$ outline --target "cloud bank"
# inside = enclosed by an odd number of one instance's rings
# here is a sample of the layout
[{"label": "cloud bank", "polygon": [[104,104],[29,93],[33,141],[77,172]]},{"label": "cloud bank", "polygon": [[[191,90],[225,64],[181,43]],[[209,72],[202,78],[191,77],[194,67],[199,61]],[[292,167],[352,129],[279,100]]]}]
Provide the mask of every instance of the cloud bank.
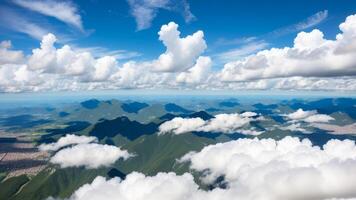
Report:
[{"label": "cloud bank", "polygon": [[211,132],[225,133],[228,134],[236,133],[236,132],[248,135],[258,135],[262,133],[257,131],[244,129],[244,126],[248,125],[252,121],[262,120],[262,117],[252,118],[257,116],[257,113],[251,112],[247,112],[240,114],[237,113],[233,114],[221,114],[215,115],[212,119],[204,121],[203,119],[199,118],[185,118],[177,117],[169,121],[165,122],[159,126],[159,134],[164,134],[172,132],[172,133],[177,135],[186,133],[194,131]]},{"label": "cloud bank", "polygon": [[324,38],[324,34],[320,30],[316,29],[310,32],[300,32],[294,40],[294,47],[274,48],[268,50],[264,50],[257,53],[244,59],[233,62],[227,63],[219,75],[223,81],[243,81],[263,79],[287,77],[299,76],[306,77],[317,77],[356,76],[355,62],[356,52],[356,27],[355,23],[356,19],[356,15],[351,15],[346,18],[345,22],[341,23],[339,27],[342,32],[337,35],[335,40],[329,40]]},{"label": "cloud bank", "polygon": [[355,190],[356,184],[356,147],[354,142],[349,140],[330,140],[322,149],[312,145],[309,140],[300,140],[296,138],[288,137],[278,141],[271,139],[241,139],[234,141],[207,146],[199,152],[192,152],[183,157],[182,161],[190,161],[192,169],[199,171],[209,170],[205,181],[211,181],[219,175],[224,175],[228,184],[226,189],[218,188],[208,191],[203,190],[195,183],[192,175],[188,173],[177,175],[171,172],[167,173],[159,173],[153,176],[149,176],[136,172],[127,175],[125,181],[117,178],[107,180],[103,177],[98,177],[91,183],[84,185],[71,195],[70,200],[96,200],[103,199],[146,200],[168,199],[177,200],[229,200],[233,199],[260,200],[292,199],[299,200],[328,199],[352,199],[356,194]]},{"label": "cloud bank", "polygon": [[334,120],[334,118],[328,115],[322,114],[317,114],[317,111],[314,110],[310,111],[305,111],[301,109],[298,109],[298,110],[294,112],[287,115],[285,116],[288,118],[292,120],[308,122],[309,123],[326,123],[332,120]]},{"label": "cloud bank", "polygon": [[125,160],[132,156],[125,150],[123,150],[118,147],[109,145],[105,145],[93,143],[89,144],[79,144],[75,146],[66,148],[59,151],[50,159],[50,163],[61,165],[59,166],[63,168],[70,167],[77,167],[84,166],[87,168],[96,168],[105,166],[109,166],[114,163],[121,158]]},{"label": "cloud bank", "polygon": [[301,141],[297,138],[287,137],[278,141],[271,139],[241,139],[229,142],[206,146],[199,152],[192,152],[184,156],[180,161],[190,161],[192,169],[199,171],[204,171],[208,170],[203,180],[210,183],[223,174],[229,185],[227,191],[221,190],[219,192],[222,196],[230,194],[243,199],[316,199],[339,198],[347,198],[354,197],[356,194],[353,189],[356,185],[355,177],[350,174],[355,174],[356,166],[356,146],[354,141],[346,140],[342,141],[338,140],[331,140],[321,148],[315,146],[308,140]]},{"label": "cloud bank", "polygon": [[84,144],[93,142],[97,142],[97,138],[96,137],[88,136],[79,136],[72,134],[68,134],[63,137],[59,138],[60,139],[56,142],[47,144],[43,144],[39,145],[40,152],[41,151],[56,151],[64,147],[75,144]]},{"label": "cloud bank", "polygon": [[[43,37],[39,48],[33,49],[32,54],[26,55],[21,51],[11,49],[8,41],[4,41],[0,50],[0,92],[51,91],[68,90],[72,91],[85,90],[143,89],[179,89],[202,90],[267,90],[271,89],[282,90],[335,90],[356,91],[355,69],[356,63],[356,25],[356,15],[351,15],[339,26],[341,31],[334,40],[324,38],[323,33],[316,29],[310,32],[300,32],[294,41],[293,47],[275,48],[260,51],[255,54],[241,58],[231,58],[237,61],[227,62],[221,70],[214,67],[214,60],[204,54],[207,48],[203,31],[197,31],[193,34],[182,37],[177,24],[173,22],[163,25],[159,33],[159,38],[165,47],[165,51],[152,60],[140,61],[131,60],[121,63],[112,55],[104,55],[96,56],[87,51],[77,51],[68,45],[57,48],[55,43],[57,39],[53,34],[48,34]],[[44,31],[29,31],[39,36]]]}]

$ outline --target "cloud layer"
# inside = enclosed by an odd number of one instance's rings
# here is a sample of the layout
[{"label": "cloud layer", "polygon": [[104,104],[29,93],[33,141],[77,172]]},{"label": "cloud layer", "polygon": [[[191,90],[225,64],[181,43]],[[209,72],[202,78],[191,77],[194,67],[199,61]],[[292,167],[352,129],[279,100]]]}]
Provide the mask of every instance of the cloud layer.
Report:
[{"label": "cloud layer", "polygon": [[294,112],[287,115],[286,115],[289,119],[297,121],[302,121],[310,123],[326,123],[332,120],[334,120],[334,118],[328,115],[322,114],[318,114],[317,111],[314,110],[310,111],[305,111],[301,109],[298,109],[298,110]]},{"label": "cloud layer", "polygon": [[[222,69],[217,69],[214,65],[214,60],[204,54],[207,48],[203,31],[197,31],[193,34],[182,37],[176,23],[171,22],[162,26],[158,37],[165,47],[165,51],[152,60],[140,61],[131,60],[121,63],[112,55],[105,55],[95,56],[88,51],[76,50],[68,45],[58,47],[55,43],[58,39],[52,34],[48,34],[43,37],[39,48],[33,49],[32,54],[26,55],[21,51],[11,49],[11,41],[3,41],[0,50],[0,92],[49,91],[68,90],[75,91],[79,90],[128,89],[142,88],[157,89],[172,89],[227,90],[266,90],[270,89],[285,90],[335,90],[356,91],[355,69],[356,63],[356,25],[356,15],[350,15],[340,26],[341,33],[337,35],[335,40],[324,39],[322,31],[316,29],[310,32],[302,32],[295,38],[293,47],[277,48],[260,51],[253,55],[241,58],[231,58],[237,60],[225,64]],[[29,31],[38,37],[44,31]]]},{"label": "cloud layer", "polygon": [[97,138],[95,137],[89,136],[91,137],[85,136],[79,136],[72,134],[67,134],[66,136],[59,138],[60,139],[56,142],[47,144],[40,144],[38,148],[42,151],[56,151],[62,148],[70,145],[79,144],[84,144],[93,142],[97,142]]},{"label": "cloud layer", "polygon": [[356,195],[354,188],[356,187],[356,147],[354,142],[347,140],[343,141],[333,140],[324,145],[323,149],[313,146],[309,140],[300,141],[296,138],[288,137],[279,141],[268,139],[259,140],[244,139],[207,146],[199,152],[193,152],[184,156],[182,160],[191,162],[191,168],[198,171],[210,170],[206,173],[205,181],[213,181],[217,176],[224,175],[227,182],[227,188],[217,188],[207,191],[200,189],[191,174],[176,175],[175,173],[159,173],[153,176],[149,176],[136,172],[127,175],[125,181],[117,178],[107,180],[103,177],[97,177],[92,183],[86,184],[79,188],[69,199],[74,200],[97,200],[101,199],[148,200],[170,199],[175,200],[229,200],[233,199],[260,200],[293,199],[297,200],[328,199],[350,199]]},{"label": "cloud layer", "polygon": [[354,197],[356,194],[353,189],[356,185],[355,177],[350,174],[355,174],[356,166],[356,147],[354,141],[346,140],[342,141],[336,140],[331,140],[321,148],[313,146],[309,140],[300,140],[296,138],[287,137],[279,141],[271,139],[242,139],[225,143],[221,143],[204,147],[200,152],[192,152],[184,156],[180,161],[187,161],[191,162],[191,168],[198,171],[202,171],[209,170],[203,180],[210,183],[223,174],[229,185],[227,191],[220,191],[221,195],[234,194],[243,199],[312,199],[345,198]]},{"label": "cloud layer", "polygon": [[159,126],[159,134],[164,134],[172,132],[177,135],[194,131],[211,132],[224,133],[228,134],[235,133],[240,133],[248,135],[258,135],[263,132],[260,132],[248,129],[244,129],[244,126],[248,125],[252,121],[262,120],[262,117],[252,118],[257,116],[257,113],[251,112],[246,112],[241,114],[236,113],[234,114],[221,114],[215,115],[212,119],[204,121],[203,119],[199,118],[185,118],[177,117],[169,121],[165,122]]},{"label": "cloud layer", "polygon": [[87,168],[96,168],[104,166],[109,166],[114,163],[121,158],[125,160],[132,156],[125,150],[120,149],[120,148],[115,146],[92,143],[93,144],[79,144],[75,146],[66,148],[61,150],[54,155],[49,161],[54,164],[59,164],[62,168],[71,167],[77,167],[84,166]]},{"label": "cloud layer", "polygon": [[355,23],[356,19],[356,15],[352,15],[347,17],[345,22],[341,23],[339,27],[342,32],[337,35],[335,40],[329,40],[324,38],[324,34],[319,30],[315,29],[310,32],[300,32],[295,39],[293,47],[277,48],[261,51],[244,59],[233,62],[227,63],[220,74],[221,79],[225,81],[244,81],[262,79],[288,77],[296,76],[311,77],[349,76],[356,75],[355,61],[356,53],[356,28]]}]

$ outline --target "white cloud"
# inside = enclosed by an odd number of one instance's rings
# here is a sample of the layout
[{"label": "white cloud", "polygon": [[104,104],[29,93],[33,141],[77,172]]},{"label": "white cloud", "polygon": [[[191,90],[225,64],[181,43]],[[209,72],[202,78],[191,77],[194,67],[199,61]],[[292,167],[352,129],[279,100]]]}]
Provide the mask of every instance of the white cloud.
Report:
[{"label": "white cloud", "polygon": [[320,11],[311,16],[304,20],[295,24],[285,27],[278,29],[268,34],[271,34],[275,36],[279,36],[294,32],[301,31],[305,29],[313,27],[319,24],[328,18],[328,10],[323,10],[325,11]]},{"label": "white cloud", "polygon": [[24,56],[22,51],[17,51],[9,49],[12,47],[11,41],[1,41],[0,44],[0,65],[7,64],[15,64],[22,63],[24,60]]},{"label": "white cloud", "polygon": [[194,131],[211,132],[219,132],[229,134],[238,132],[242,134],[251,135],[258,135],[262,133],[258,131],[252,130],[247,130],[243,129],[244,126],[249,124],[252,121],[261,120],[261,118],[250,118],[257,115],[256,113],[250,112],[239,114],[221,114],[215,115],[215,117],[209,120],[204,121],[203,119],[199,118],[185,118],[177,117],[169,121],[165,122],[159,126],[159,134],[163,134],[171,132],[175,134],[182,134]]},{"label": "white cloud", "polygon": [[179,200],[229,200],[233,199],[260,200],[292,199],[299,200],[328,199],[350,199],[355,197],[356,177],[356,147],[354,142],[349,140],[342,141],[336,140],[331,140],[321,149],[312,145],[308,140],[301,141],[296,138],[287,137],[279,141],[268,139],[259,140],[244,139],[208,146],[199,152],[194,152],[185,156],[183,160],[190,161],[193,169],[200,171],[208,169],[207,176],[215,176],[224,175],[228,185],[226,189],[216,188],[210,191],[206,191],[199,188],[191,174],[176,175],[175,173],[159,173],[153,176],[146,176],[142,173],[134,172],[127,175],[125,180],[115,178],[107,180],[103,177],[97,177],[92,183],[86,184],[81,187],[71,195],[70,200],[91,200],[112,199],[135,200],[158,200],[162,199]]},{"label": "white cloud", "polygon": [[44,27],[38,25],[30,21],[21,15],[17,13],[12,11],[11,9],[1,8],[0,9],[0,26],[1,26],[6,29],[25,34],[29,36],[38,40],[41,40],[42,37],[50,32],[50,30]]},{"label": "white cloud", "polygon": [[42,151],[56,151],[64,147],[71,145],[78,144],[82,144],[94,142],[97,142],[97,138],[96,137],[88,136],[80,136],[72,134],[68,134],[64,136],[60,138],[59,138],[57,142],[46,144],[40,144],[38,148]]},{"label": "white cloud", "polygon": [[43,1],[37,0],[14,0],[13,2],[18,5],[25,8],[44,15],[48,16],[53,17],[65,23],[75,27],[82,31],[83,31],[83,27],[81,17],[77,8],[74,4],[69,1],[63,1],[47,0]]},{"label": "white cloud", "polygon": [[316,114],[316,111],[312,110],[314,111],[304,111],[303,109],[299,108],[298,110],[294,112],[287,115],[288,118],[294,120],[298,120],[303,119]]},{"label": "white cloud", "polygon": [[342,33],[337,35],[336,40],[329,40],[325,39],[323,33],[316,29],[308,33],[304,32],[300,32],[295,39],[293,47],[277,48],[261,51],[244,59],[233,62],[227,63],[219,75],[222,81],[246,81],[260,79],[298,76],[307,77],[319,77],[342,76],[351,76],[356,75],[356,68],[354,67],[356,63],[356,33],[355,28],[356,15],[352,15],[347,17],[346,21],[339,26]]},{"label": "white cloud", "polygon": [[115,58],[110,56],[106,56],[96,59],[88,52],[75,52],[69,45],[65,45],[61,48],[57,49],[54,45],[57,39],[53,34],[48,34],[43,37],[40,48],[34,49],[31,56],[29,58],[28,63],[30,70],[39,70],[45,73],[50,73],[63,74],[71,76],[80,76],[82,81],[104,81],[108,79],[118,68],[117,63]]},{"label": "white cloud", "polygon": [[204,35],[203,31],[198,31],[193,34],[183,38],[180,37],[180,33],[178,30],[178,26],[175,22],[171,22],[166,25],[162,26],[159,32],[159,38],[163,43],[166,47],[166,52],[160,55],[157,60],[153,61],[152,66],[154,71],[169,72],[176,72],[185,71],[190,68],[195,64],[196,60],[204,51],[207,47],[206,43],[204,39]]},{"label": "white cloud", "polygon": [[109,145],[105,145],[93,143],[89,144],[79,144],[75,146],[66,148],[59,151],[50,159],[50,162],[54,164],[59,164],[62,168],[71,167],[77,167],[84,166],[87,168],[96,168],[104,166],[109,166],[114,163],[121,158],[125,160],[132,156],[125,150],[123,150],[118,147]]},{"label": "white cloud", "polygon": [[127,0],[129,4],[131,12],[131,15],[135,18],[137,25],[137,30],[143,30],[149,28],[151,25],[153,20],[156,16],[160,8],[161,9],[162,9],[170,11],[176,11],[182,13],[183,16],[186,22],[189,22],[195,19],[195,16],[191,13],[189,3],[185,0],[180,1],[168,0]]},{"label": "white cloud", "polygon": [[314,110],[310,111],[305,111],[299,108],[298,110],[292,113],[286,115],[286,117],[292,120],[298,120],[310,123],[326,123],[332,120],[334,120],[334,118],[328,115],[322,114],[317,114],[317,111]]},{"label": "white cloud", "polygon": [[199,171],[206,171],[204,181],[211,182],[223,174],[229,185],[227,189],[216,189],[206,196],[212,199],[264,199],[268,200],[279,199],[311,199],[346,198],[354,197],[356,193],[354,189],[356,186],[356,148],[354,141],[346,140],[342,141],[336,140],[331,140],[321,148],[313,146],[309,140],[303,140],[301,141],[297,138],[287,137],[279,141],[271,139],[241,139],[224,143],[206,146],[199,152],[192,152],[184,156],[180,161],[190,161],[192,169]]},{"label": "white cloud", "polygon": [[172,132],[175,134],[181,134],[198,130],[203,126],[205,125],[205,121],[200,118],[187,118],[175,117],[174,119],[165,122],[159,126],[159,134],[163,134],[167,133]]},{"label": "white cloud", "polygon": [[201,129],[202,131],[207,132],[213,132],[232,133],[237,132],[239,129],[248,124],[252,121],[254,121],[254,119],[249,117],[243,117],[242,115],[238,114],[218,114],[213,118],[204,126]]},{"label": "white cloud", "polygon": [[[356,83],[355,76],[339,77],[296,77],[265,79],[247,80],[228,82],[224,78],[234,77],[239,68],[232,67],[230,72],[226,66],[231,64],[226,64],[222,72],[211,69],[213,64],[210,58],[202,55],[206,47],[202,32],[198,31],[181,39],[176,23],[171,23],[163,26],[160,32],[162,41],[166,47],[166,52],[160,55],[158,59],[143,61],[130,60],[125,62],[116,60],[119,56],[129,57],[134,55],[119,55],[121,51],[111,51],[96,48],[92,49],[81,49],[67,45],[56,47],[56,37],[52,34],[48,34],[43,38],[40,48],[34,49],[32,54],[24,55],[22,61],[13,59],[13,64],[7,59],[5,64],[0,64],[0,90],[4,92],[14,92],[33,91],[90,90],[141,89],[149,88],[153,90],[168,89],[213,90],[267,90],[271,89],[286,90],[333,90],[356,91]],[[348,22],[341,25],[344,34],[338,36],[340,45],[337,51],[343,54],[352,50],[352,44],[353,38],[352,25]],[[253,72],[263,66],[269,68],[266,64],[266,57],[258,54],[248,57],[247,65],[253,76],[259,75]],[[319,42],[308,42],[300,40],[298,48],[304,49],[310,46],[315,47]],[[20,52],[7,48],[2,48],[0,58],[8,58],[7,53]],[[40,36],[43,32],[29,31],[36,34],[36,38]],[[11,17],[0,18],[0,20],[9,19],[22,22]],[[298,59],[292,58],[292,65]],[[18,27],[27,27],[26,23]],[[273,49],[266,52],[280,50]],[[280,66],[287,63],[283,61]],[[280,73],[282,70],[276,68]]]},{"label": "white cloud", "polygon": [[200,83],[203,81],[208,80],[208,78],[210,74],[210,70],[212,63],[210,57],[200,56],[197,60],[195,65],[189,69],[185,72],[182,72],[177,75],[176,80],[176,81],[180,83],[184,83],[193,84]]},{"label": "white cloud", "polygon": [[198,191],[198,185],[194,181],[193,176],[187,173],[179,176],[174,173],[159,173],[154,176],[146,176],[142,173],[134,172],[126,176],[126,180],[121,180],[118,178],[107,180],[103,177],[98,177],[90,184],[83,185],[68,199],[73,200],[90,200],[111,199],[134,200],[153,200],[168,199],[172,200],[191,199],[193,194]]}]

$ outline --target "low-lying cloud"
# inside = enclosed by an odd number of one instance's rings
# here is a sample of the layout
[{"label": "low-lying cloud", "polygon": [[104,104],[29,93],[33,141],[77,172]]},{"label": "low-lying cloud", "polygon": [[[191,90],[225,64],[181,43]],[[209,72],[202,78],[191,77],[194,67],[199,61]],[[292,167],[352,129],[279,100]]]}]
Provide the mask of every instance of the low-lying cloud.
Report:
[{"label": "low-lying cloud", "polygon": [[87,168],[96,168],[105,166],[109,166],[114,163],[121,158],[125,160],[132,156],[129,152],[118,147],[110,145],[105,145],[93,143],[91,144],[79,144],[75,146],[66,148],[59,151],[50,159],[50,163],[61,165],[59,166],[63,168],[70,167],[77,167],[84,166]]},{"label": "low-lying cloud", "polygon": [[71,145],[78,144],[82,144],[94,142],[97,142],[97,138],[92,136],[80,136],[72,134],[68,134],[63,137],[59,138],[60,139],[56,142],[47,144],[42,144],[38,147],[40,151],[56,151],[64,147]]},{"label": "low-lying cloud", "polygon": [[219,190],[220,195],[236,195],[233,199],[239,198],[246,199],[316,199],[339,198],[347,198],[354,197],[356,193],[353,188],[356,187],[356,146],[354,141],[346,140],[342,141],[338,140],[331,140],[324,145],[322,149],[314,145],[308,140],[300,140],[297,138],[287,137],[279,141],[271,139],[241,139],[224,143],[206,146],[199,152],[192,152],[184,156],[181,161],[191,162],[191,169],[198,171],[207,172],[203,178],[204,181],[210,183],[220,176],[224,176],[229,186],[227,190]]},{"label": "low-lying cloud", "polygon": [[251,112],[246,112],[241,114],[236,113],[232,114],[221,114],[215,115],[212,119],[204,121],[203,119],[199,118],[185,118],[177,117],[169,121],[165,122],[159,126],[159,134],[163,134],[171,132],[177,135],[194,131],[210,132],[214,132],[223,133],[229,134],[238,132],[243,134],[250,135],[258,135],[262,133],[258,131],[250,130],[243,129],[243,127],[247,125],[253,121],[262,120],[264,117],[257,117],[257,113]]},{"label": "low-lying cloud", "polygon": [[322,114],[318,114],[316,110],[306,111],[305,111],[301,108],[296,111],[292,113],[286,115],[286,117],[292,120],[298,121],[302,121],[310,123],[326,123],[332,120],[334,120],[334,118],[328,115]]},{"label": "low-lying cloud", "polygon": [[146,176],[141,173],[135,172],[128,174],[124,181],[118,178],[108,179],[99,176],[91,183],[85,184],[71,195],[70,200],[91,200],[112,199],[135,200],[157,200],[161,199],[180,200],[229,200],[233,199],[258,200],[292,199],[299,200],[330,199],[353,199],[356,195],[356,150],[355,142],[348,140],[343,141],[337,140],[331,140],[321,148],[312,145],[309,140],[300,140],[296,138],[288,137],[278,141],[271,139],[241,139],[234,141],[207,146],[199,152],[193,152],[186,155],[180,161],[191,162],[191,168],[197,171],[205,171],[205,181],[210,182],[220,175],[224,176],[227,183],[227,188],[216,188],[212,190],[203,190],[195,183],[192,175],[188,173],[180,175],[170,172],[159,173],[153,176]]}]

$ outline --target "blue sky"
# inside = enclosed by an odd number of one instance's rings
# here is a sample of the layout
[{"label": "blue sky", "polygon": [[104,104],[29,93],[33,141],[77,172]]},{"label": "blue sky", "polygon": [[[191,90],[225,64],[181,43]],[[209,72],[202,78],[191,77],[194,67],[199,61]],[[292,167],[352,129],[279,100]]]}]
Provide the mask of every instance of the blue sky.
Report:
[{"label": "blue sky", "polygon": [[[304,30],[309,30],[316,27],[322,30],[327,37],[334,37],[338,25],[347,16],[355,12],[356,2],[347,0],[341,1],[326,0],[304,1],[264,1],[256,0],[248,1],[230,0],[221,2],[216,0],[194,1],[189,1],[190,9],[196,18],[193,22],[186,23],[179,11],[172,12],[164,9],[159,9],[150,27],[144,30],[137,31],[135,19],[130,15],[130,8],[127,2],[123,0],[111,0],[103,2],[96,0],[84,0],[72,2],[77,6],[82,19],[84,33],[67,26],[60,21],[22,8],[9,0],[5,0],[0,3],[2,9],[8,9],[36,24],[64,37],[64,41],[68,40],[71,44],[83,47],[102,47],[111,50],[126,50],[138,52],[142,55],[143,59],[156,57],[164,48],[158,40],[157,32],[163,24],[173,21],[179,24],[182,35],[192,33],[198,30],[204,30],[206,40],[209,46],[207,54],[214,53],[241,46],[233,42],[234,40],[252,37],[263,37],[260,39],[267,39],[271,46],[276,47],[290,45],[298,31],[292,31],[281,36],[267,36],[267,34],[279,29],[287,27],[304,21],[309,17],[321,11],[328,10],[328,17],[319,24]],[[25,34],[10,30],[4,23],[0,30],[0,40],[11,40],[15,47],[30,50],[38,45],[38,41]],[[222,40],[226,41],[225,45],[218,42]]]},{"label": "blue sky", "polygon": [[[249,1],[229,0],[225,1],[207,0],[202,1],[180,0],[115,0],[109,1],[89,0],[67,1],[49,0],[2,0],[0,4],[0,34],[1,48],[5,49],[0,56],[0,82],[0,91],[18,92],[22,91],[75,90],[144,88],[151,89],[159,88],[170,89],[221,89],[225,90],[264,89],[351,90],[356,90],[354,77],[356,72],[349,62],[356,61],[351,54],[353,47],[343,47],[344,44],[353,44],[355,39],[352,15],[356,13],[356,2],[347,0],[336,1],[330,0],[296,1]],[[313,58],[317,50],[325,47],[325,52],[318,52],[325,55],[331,53],[330,62],[322,63],[323,57]],[[303,63],[303,58],[294,64],[294,59],[305,53],[305,46],[308,46],[308,58],[312,59],[310,63]],[[42,49],[35,55],[31,52],[39,47],[46,35],[49,49]],[[352,49],[342,58],[333,52],[341,48]],[[64,50],[72,57],[63,59],[59,64],[58,53]],[[349,17],[346,32],[338,27]],[[44,85],[38,80],[53,80],[52,85]],[[335,68],[333,62],[338,63],[338,59],[348,61]],[[335,36],[340,33],[344,33],[343,41],[337,41]],[[278,48],[278,60],[273,54],[272,48]],[[58,80],[66,79],[65,89],[60,85]],[[109,79],[114,82],[115,87],[109,86]],[[170,38],[179,31],[181,36]],[[299,45],[295,46],[294,41],[298,37]],[[186,50],[190,50],[188,55],[183,56]],[[181,41],[169,46],[172,41]],[[64,48],[67,45],[71,46],[69,50]],[[303,31],[309,34],[299,35]],[[195,40],[189,42],[189,36]],[[83,52],[91,54],[86,57]],[[142,81],[138,76],[145,77]],[[163,80],[173,80],[167,83]],[[2,73],[5,79],[1,80]],[[47,58],[52,60],[44,62]],[[297,69],[304,66],[303,70]],[[168,29],[164,30],[165,24]]]}]

